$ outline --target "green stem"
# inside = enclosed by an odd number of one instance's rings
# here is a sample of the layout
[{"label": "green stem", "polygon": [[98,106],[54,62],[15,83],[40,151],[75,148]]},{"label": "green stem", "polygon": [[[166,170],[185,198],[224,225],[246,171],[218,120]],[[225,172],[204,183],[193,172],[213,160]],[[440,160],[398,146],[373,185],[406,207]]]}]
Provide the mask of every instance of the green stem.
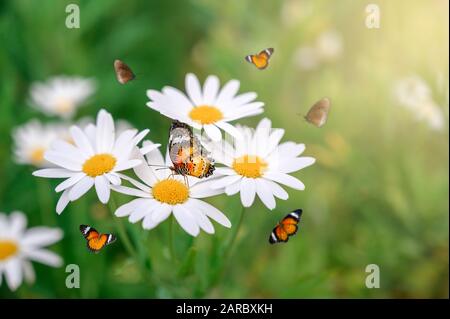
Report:
[{"label": "green stem", "polygon": [[[138,255],[135,248],[133,246],[125,228],[122,222],[119,218],[113,218],[114,222],[115,222],[118,233],[128,253],[132,256],[137,260],[139,260]],[[112,194],[111,193],[110,201],[109,199],[108,205],[112,215],[114,215],[115,210],[116,212],[117,206],[115,200]]]}]

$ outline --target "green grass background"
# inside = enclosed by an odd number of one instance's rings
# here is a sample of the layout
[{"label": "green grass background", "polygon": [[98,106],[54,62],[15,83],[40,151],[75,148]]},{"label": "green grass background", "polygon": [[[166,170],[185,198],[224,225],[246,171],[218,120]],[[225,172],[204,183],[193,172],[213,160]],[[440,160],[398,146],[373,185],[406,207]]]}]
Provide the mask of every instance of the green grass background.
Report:
[{"label": "green grass background", "polygon": [[[376,1],[381,7],[381,29],[367,29],[364,24],[366,1],[296,1],[299,14],[294,23],[287,24],[281,13],[284,1],[239,0],[221,1],[194,0],[144,1],[61,1],[3,0],[0,4],[0,211],[22,210],[28,215],[30,225],[51,225],[64,228],[64,240],[52,248],[64,258],[65,264],[78,264],[81,268],[81,289],[66,289],[64,268],[54,269],[36,264],[37,280],[33,286],[24,285],[12,294],[4,284],[0,288],[0,298],[80,298],[261,297],[290,298],[332,297],[345,298],[415,298],[448,297],[449,182],[448,95],[438,84],[438,76],[444,79],[444,88],[448,88],[448,2],[420,0]],[[54,210],[57,198],[53,190],[57,182],[31,177],[32,168],[15,164],[12,159],[11,129],[33,118],[48,119],[28,105],[29,84],[61,73],[94,77],[98,83],[98,91],[76,117],[94,116],[101,107],[107,108],[115,118],[125,118],[139,129],[150,128],[149,138],[166,146],[170,120],[147,108],[145,90],[169,85],[184,89],[184,75],[193,71],[203,81],[208,74],[217,74],[222,82],[235,78],[241,80],[241,91],[257,91],[259,99],[266,103],[264,116],[270,117],[274,126],[286,129],[285,139],[307,144],[306,154],[318,158],[315,165],[296,174],[307,186],[304,192],[289,190],[290,200],[277,202],[277,207],[272,213],[257,200],[245,213],[234,247],[228,255],[224,253],[236,228],[229,230],[217,225],[215,235],[202,234],[193,240],[177,226],[173,228],[178,264],[171,259],[169,251],[169,221],[152,231],[143,231],[140,226],[122,220],[139,251],[139,260],[131,258],[119,241],[98,255],[89,254],[77,225],[88,222],[101,230],[114,230],[114,222],[106,206],[100,204],[92,191],[84,199],[73,203],[58,217]],[[392,97],[392,84],[396,78],[418,73],[431,85],[435,99],[443,109],[446,117],[446,129],[442,132],[432,131],[425,123],[415,121],[413,114],[398,105]],[[311,43],[321,32],[331,28],[341,32],[345,49],[340,59],[304,73],[293,66],[293,54],[298,46]],[[270,246],[266,240],[276,222],[289,211],[299,207],[304,209],[301,231],[286,245]],[[333,102],[329,123],[321,130],[310,126],[297,114],[304,114],[312,103],[325,95]],[[137,73],[137,80],[121,87],[115,80],[111,64],[116,57],[125,60]],[[244,61],[244,56],[270,46],[276,49],[268,70],[259,71]],[[224,211],[235,225],[241,211],[238,197],[217,196],[208,201]],[[373,290],[365,287],[365,266],[374,263],[380,266],[382,287]],[[65,5],[78,3],[81,11],[81,29],[65,28]],[[239,121],[254,127],[260,116]],[[128,199],[122,196],[117,199],[122,203]]]}]

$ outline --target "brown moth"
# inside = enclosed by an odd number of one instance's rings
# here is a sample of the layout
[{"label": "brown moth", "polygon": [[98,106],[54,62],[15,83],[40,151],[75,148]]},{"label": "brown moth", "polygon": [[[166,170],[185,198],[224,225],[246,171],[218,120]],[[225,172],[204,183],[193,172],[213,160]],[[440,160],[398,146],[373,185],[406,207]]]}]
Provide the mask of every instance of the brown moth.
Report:
[{"label": "brown moth", "polygon": [[323,98],[315,103],[310,109],[306,115],[305,117],[306,121],[320,128],[321,127],[326,123],[331,104],[329,99],[327,98]]},{"label": "brown moth", "polygon": [[114,67],[116,75],[117,81],[122,84],[125,84],[135,78],[135,74],[132,71],[129,66],[124,63],[123,61],[116,59],[114,62]]}]

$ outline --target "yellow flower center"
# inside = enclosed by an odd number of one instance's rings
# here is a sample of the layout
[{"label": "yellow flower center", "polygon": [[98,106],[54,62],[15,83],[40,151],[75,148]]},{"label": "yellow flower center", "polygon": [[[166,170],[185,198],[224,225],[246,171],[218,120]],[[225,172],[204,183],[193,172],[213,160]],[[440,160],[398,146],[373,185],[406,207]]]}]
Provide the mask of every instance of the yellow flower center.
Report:
[{"label": "yellow flower center", "polygon": [[240,175],[250,178],[258,178],[262,176],[268,165],[264,160],[257,156],[251,155],[245,155],[235,159],[232,165],[233,169]]},{"label": "yellow flower center", "polygon": [[41,164],[44,160],[44,154],[46,150],[44,147],[38,147],[33,150],[32,151],[30,155],[31,162],[36,165],[37,165]]},{"label": "yellow flower center", "polygon": [[159,201],[171,205],[181,204],[186,202],[189,196],[189,190],[187,186],[183,183],[179,181],[172,179],[165,179],[156,183],[152,188],[152,193],[154,198]]},{"label": "yellow flower center", "polygon": [[56,102],[56,111],[58,111],[60,113],[68,113],[73,110],[74,104],[71,100],[70,100],[66,98],[59,98]]},{"label": "yellow flower center", "polygon": [[190,118],[195,121],[201,124],[211,124],[216,122],[222,119],[223,115],[221,111],[217,108],[213,106],[203,105],[202,105],[192,109],[189,114]]},{"label": "yellow flower center", "polygon": [[109,154],[97,154],[85,161],[82,168],[83,172],[87,175],[91,177],[95,177],[109,172],[115,167],[116,161],[115,157]]},{"label": "yellow flower center", "polygon": [[0,240],[0,261],[3,261],[15,255],[18,250],[18,247],[16,243],[12,241],[8,240]]}]

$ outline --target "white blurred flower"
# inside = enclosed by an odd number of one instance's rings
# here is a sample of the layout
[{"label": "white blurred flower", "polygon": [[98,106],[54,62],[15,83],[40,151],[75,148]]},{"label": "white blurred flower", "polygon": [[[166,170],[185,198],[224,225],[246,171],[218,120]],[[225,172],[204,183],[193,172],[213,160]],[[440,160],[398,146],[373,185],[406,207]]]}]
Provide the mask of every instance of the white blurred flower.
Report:
[{"label": "white blurred flower", "polygon": [[[159,149],[155,148],[146,155],[147,164],[142,156],[143,164],[135,167],[134,171],[141,181],[137,181],[127,176],[121,176],[133,184],[136,188],[121,186],[114,186],[113,190],[139,198],[137,198],[118,208],[114,215],[121,217],[129,216],[129,222],[134,223],[141,221],[144,229],[152,229],[168,218],[172,213],[179,224],[190,236],[197,236],[201,229],[210,234],[214,233],[214,227],[210,220],[211,219],[226,227],[231,227],[231,222],[221,211],[200,199],[223,193],[223,190],[213,190],[210,186],[210,180],[201,181],[201,180],[187,175],[188,186],[181,175],[173,175],[169,169],[159,169],[148,165],[169,167],[172,163],[167,151],[165,161]],[[154,144],[149,141],[144,141],[144,148],[148,148]]]},{"label": "white blurred flower", "polygon": [[38,262],[53,267],[60,267],[62,264],[62,259],[56,254],[44,248],[61,240],[63,236],[63,232],[59,228],[37,227],[26,229],[27,223],[27,217],[21,212],[13,212],[8,216],[0,211],[0,287],[2,284],[2,277],[5,276],[6,283],[13,292],[20,286],[24,279],[29,283],[33,283],[35,279],[35,273],[31,261]]},{"label": "white blurred flower", "polygon": [[416,75],[406,77],[397,81],[394,86],[394,96],[397,102],[411,111],[417,120],[423,121],[427,123],[431,129],[440,130],[444,129],[445,125],[445,117],[442,110],[433,99],[431,89],[425,81],[420,77]]},{"label": "white blurred flower", "polygon": [[253,92],[249,92],[237,95],[241,83],[237,80],[230,80],[220,89],[219,79],[213,75],[208,76],[202,88],[197,78],[194,74],[190,73],[186,75],[186,87],[187,95],[175,88],[167,86],[163,88],[161,92],[153,90],[148,90],[147,95],[150,100],[146,105],[151,108],[170,118],[178,120],[187,124],[197,129],[204,129],[206,134],[214,141],[219,141],[222,137],[221,129],[233,136],[239,138],[239,132],[228,122],[243,118],[260,114],[263,112],[264,103],[255,101],[257,95]]},{"label": "white blurred flower", "polygon": [[315,69],[324,63],[330,63],[335,61],[342,55],[343,49],[343,45],[342,36],[335,30],[328,30],[321,33],[316,39],[314,44],[310,45],[301,46],[294,52],[294,62],[298,68],[306,71]]},{"label": "white blurred flower", "polygon": [[67,135],[67,129],[64,125],[52,123],[53,124],[42,124],[39,120],[35,119],[28,122],[14,129],[12,134],[13,140],[13,150],[16,162],[22,164],[30,164],[39,167],[49,167],[53,166],[51,163],[44,159],[44,154],[55,140],[63,138]]},{"label": "white blurred flower", "polygon": [[32,106],[49,116],[56,115],[64,119],[68,119],[74,116],[76,110],[95,92],[95,83],[92,79],[77,77],[58,76],[50,78],[47,82],[42,83],[40,82],[32,84],[30,90],[31,102]]},{"label": "white blurred flower", "polygon": [[311,157],[300,157],[306,145],[292,142],[286,142],[279,144],[284,134],[284,129],[272,129],[271,121],[265,117],[258,125],[255,131],[247,127],[238,125],[236,128],[241,131],[244,138],[236,142],[234,147],[227,142],[204,144],[211,152],[217,163],[222,163],[228,167],[216,167],[216,173],[223,176],[211,181],[211,188],[216,189],[225,188],[225,193],[230,196],[239,193],[244,207],[248,207],[252,205],[257,194],[267,208],[273,210],[276,206],[275,197],[285,200],[289,197],[287,193],[278,183],[299,190],[304,190],[305,186],[301,181],[289,174],[314,164],[315,159]]},{"label": "white blurred flower", "polygon": [[133,152],[137,145],[145,136],[149,130],[145,130],[139,133],[134,129],[125,131],[116,138],[114,122],[112,116],[104,110],[99,110],[96,125],[90,124],[83,130],[77,126],[71,126],[70,133],[74,144],[61,140],[55,141],[52,145],[51,149],[45,152],[44,158],[59,167],[39,170],[32,173],[36,176],[50,178],[67,178],[55,188],[56,192],[63,192],[57,204],[56,210],[59,215],[69,202],[77,200],[94,186],[99,199],[103,204],[109,201],[111,184],[118,185],[122,182],[118,172],[129,169],[141,164],[141,160],[132,156]]}]

